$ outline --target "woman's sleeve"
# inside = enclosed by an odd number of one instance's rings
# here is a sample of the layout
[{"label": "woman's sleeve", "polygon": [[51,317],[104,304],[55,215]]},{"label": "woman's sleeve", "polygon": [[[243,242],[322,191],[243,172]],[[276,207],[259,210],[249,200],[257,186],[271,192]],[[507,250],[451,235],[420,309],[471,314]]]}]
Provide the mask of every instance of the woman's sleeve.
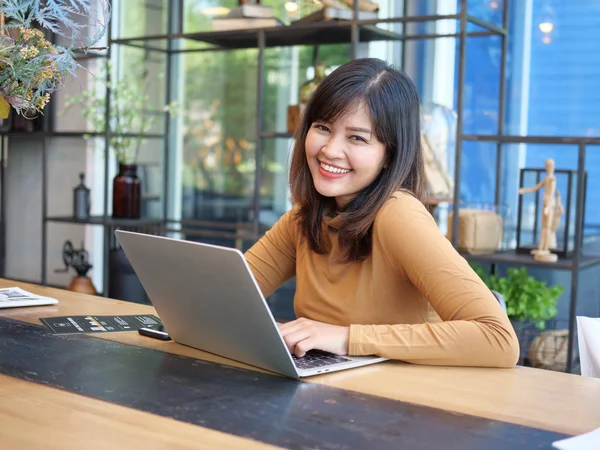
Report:
[{"label": "woman's sleeve", "polygon": [[272,294],[275,290],[295,275],[296,261],[296,246],[298,230],[295,219],[295,208],[284,214],[266,234],[253,245],[244,255],[259,286],[265,298]]},{"label": "woman's sleeve", "polygon": [[383,207],[375,222],[373,235],[400,276],[406,276],[431,304],[443,321],[434,323],[375,325],[351,325],[349,351],[351,355],[362,355],[377,354],[384,357],[422,364],[472,366],[511,367],[516,364],[519,354],[519,344],[513,328],[507,316],[492,293],[442,233],[431,215],[417,199],[407,194],[392,200]]}]

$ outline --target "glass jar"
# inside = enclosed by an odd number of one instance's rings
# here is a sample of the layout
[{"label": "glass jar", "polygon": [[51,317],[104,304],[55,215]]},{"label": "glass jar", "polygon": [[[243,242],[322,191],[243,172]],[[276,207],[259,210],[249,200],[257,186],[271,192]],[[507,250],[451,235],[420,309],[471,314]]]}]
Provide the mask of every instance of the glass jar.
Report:
[{"label": "glass jar", "polygon": [[141,200],[141,190],[140,181],[137,174],[137,164],[124,164],[120,163],[118,173],[113,180],[113,218],[124,218],[135,219],[140,218]]}]

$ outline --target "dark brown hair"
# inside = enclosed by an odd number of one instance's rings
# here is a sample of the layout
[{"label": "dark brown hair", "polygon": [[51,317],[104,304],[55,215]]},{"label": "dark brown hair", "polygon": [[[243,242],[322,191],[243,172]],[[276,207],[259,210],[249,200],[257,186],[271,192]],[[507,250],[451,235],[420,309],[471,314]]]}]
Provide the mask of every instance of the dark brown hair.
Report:
[{"label": "dark brown hair", "polygon": [[344,209],[340,218],[336,219],[339,243],[345,261],[362,261],[371,253],[373,223],[379,210],[396,190],[408,190],[420,200],[424,192],[424,170],[420,137],[420,113],[418,93],[413,83],[408,76],[381,60],[373,58],[354,59],[333,71],[317,88],[307,105],[297,131],[290,169],[290,184],[292,200],[298,206],[297,221],[312,250],[318,253],[327,253],[327,245],[323,231],[323,213],[331,208],[335,208],[335,199],[322,196],[315,189],[305,153],[305,140],[311,125],[316,121],[330,123],[342,116],[352,107],[362,101],[366,106],[372,123],[374,135],[386,148],[385,167],[374,181],[355,197]]}]

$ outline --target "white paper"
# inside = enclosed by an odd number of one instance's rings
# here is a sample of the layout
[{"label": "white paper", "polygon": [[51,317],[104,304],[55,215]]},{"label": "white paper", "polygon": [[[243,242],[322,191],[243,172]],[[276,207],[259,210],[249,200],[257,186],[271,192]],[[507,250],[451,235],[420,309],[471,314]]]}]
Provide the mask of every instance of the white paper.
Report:
[{"label": "white paper", "polygon": [[584,376],[600,378],[600,318],[593,318],[578,316],[577,319],[578,342],[580,359],[581,375]]},{"label": "white paper", "polygon": [[596,450],[600,449],[600,428],[587,433],[558,441],[553,443],[553,447],[554,447],[560,450]]},{"label": "white paper", "polygon": [[0,308],[7,308],[27,306],[34,306],[49,305],[58,303],[57,299],[37,295],[24,290],[18,287],[12,287],[8,288],[0,288]]}]

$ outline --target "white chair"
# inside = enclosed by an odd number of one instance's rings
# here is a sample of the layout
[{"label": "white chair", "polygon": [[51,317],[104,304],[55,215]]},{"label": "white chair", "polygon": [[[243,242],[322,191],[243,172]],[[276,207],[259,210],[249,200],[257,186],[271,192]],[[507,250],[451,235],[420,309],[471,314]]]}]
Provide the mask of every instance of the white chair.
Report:
[{"label": "white chair", "polygon": [[579,352],[581,371],[581,375],[591,377],[600,378],[600,318],[594,318],[577,316],[577,328]]}]

